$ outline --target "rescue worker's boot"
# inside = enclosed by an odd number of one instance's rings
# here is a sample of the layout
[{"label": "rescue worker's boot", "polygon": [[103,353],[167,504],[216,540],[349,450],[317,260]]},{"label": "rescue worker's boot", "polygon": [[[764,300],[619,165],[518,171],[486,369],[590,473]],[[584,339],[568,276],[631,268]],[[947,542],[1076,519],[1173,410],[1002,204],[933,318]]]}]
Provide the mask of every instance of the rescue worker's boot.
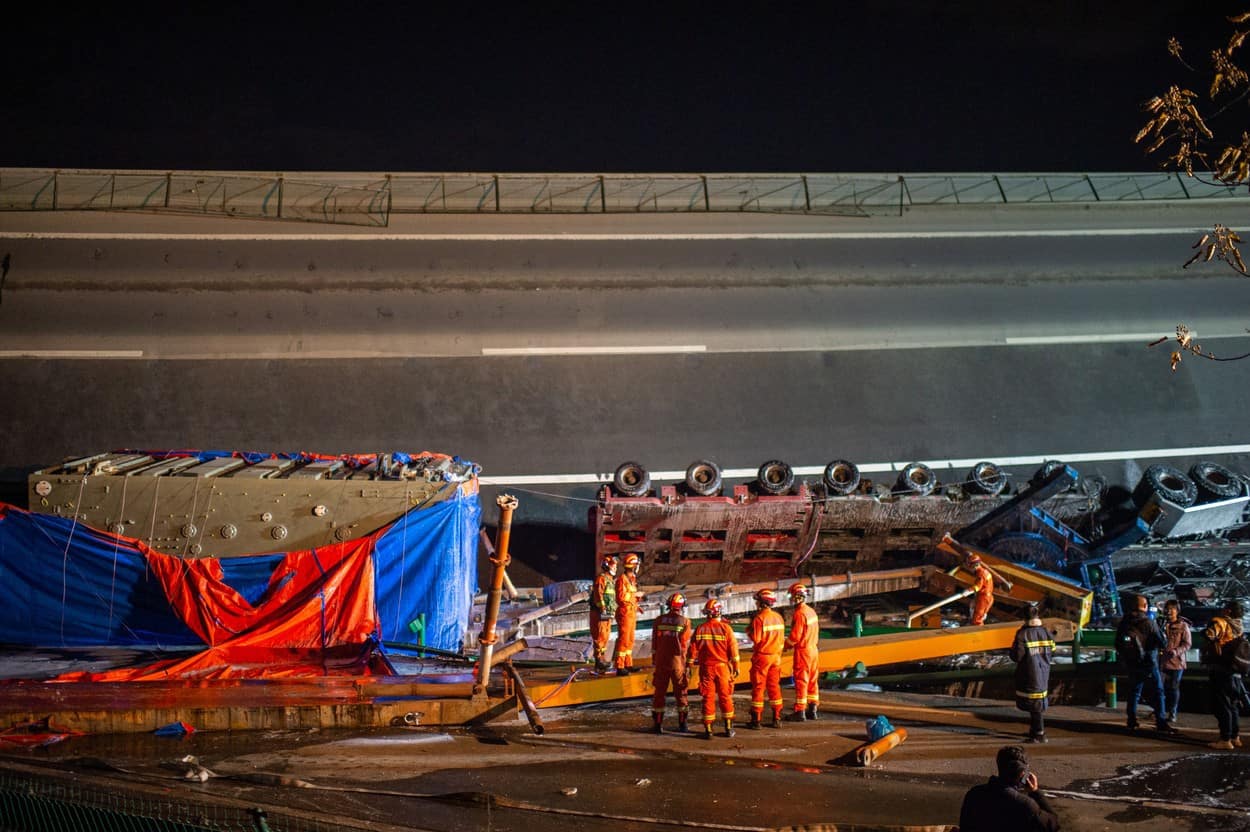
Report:
[{"label": "rescue worker's boot", "polygon": [[773,712],[772,722],[768,723],[770,728],[779,729],[782,727],[781,721],[782,723],[781,710],[776,708]]},{"label": "rescue worker's boot", "polygon": [[786,717],[786,721],[795,722],[802,722],[806,721],[805,711],[801,709],[796,709],[791,714]]},{"label": "rescue worker's boot", "polygon": [[725,718],[724,723],[724,727],[725,731],[723,736],[727,738],[732,738],[736,736],[736,733],[733,729],[733,722],[732,718]]},{"label": "rescue worker's boot", "polygon": [[704,726],[704,731],[701,737],[705,740],[711,740],[713,736],[712,722],[708,721],[705,721]]},{"label": "rescue worker's boot", "polygon": [[598,673],[605,673],[610,669],[610,665],[600,657],[596,657],[595,662],[595,671]]},{"label": "rescue worker's boot", "polygon": [[818,703],[812,702],[808,702],[805,715],[807,720],[815,721],[817,719]]},{"label": "rescue worker's boot", "polygon": [[684,709],[678,711],[678,731],[682,733],[688,733],[688,712]]},{"label": "rescue worker's boot", "polygon": [[659,734],[663,734],[663,729],[662,725],[663,719],[663,713],[653,713],[653,726],[650,733]]}]

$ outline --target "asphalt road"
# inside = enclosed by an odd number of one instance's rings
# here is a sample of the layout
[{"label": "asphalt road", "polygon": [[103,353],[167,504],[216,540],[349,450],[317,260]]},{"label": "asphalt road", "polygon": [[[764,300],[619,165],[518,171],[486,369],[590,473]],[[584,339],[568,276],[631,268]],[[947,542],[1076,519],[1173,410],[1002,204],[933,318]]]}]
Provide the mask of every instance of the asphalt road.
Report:
[{"label": "asphalt road", "polygon": [[3,216],[0,239],[12,265],[0,291],[1,465],[19,469],[76,454],[121,447],[200,447],[323,451],[442,450],[476,460],[491,481],[555,495],[528,497],[531,524],[581,527],[596,479],[631,458],[660,473],[678,471],[700,456],[743,470],[775,457],[809,468],[841,456],[865,463],[1103,454],[1090,465],[1114,481],[1136,478],[1144,451],[1231,446],[1219,459],[1247,471],[1245,416],[1250,399],[1242,365],[1187,360],[1177,374],[1168,373],[1166,347],[1144,347],[1183,320],[1220,356],[1250,352],[1244,315],[1250,282],[1215,266],[1179,271],[1211,206],[1159,209],[942,211],[869,221],[765,217],[690,218],[409,218],[380,236],[300,225],[109,215]]}]

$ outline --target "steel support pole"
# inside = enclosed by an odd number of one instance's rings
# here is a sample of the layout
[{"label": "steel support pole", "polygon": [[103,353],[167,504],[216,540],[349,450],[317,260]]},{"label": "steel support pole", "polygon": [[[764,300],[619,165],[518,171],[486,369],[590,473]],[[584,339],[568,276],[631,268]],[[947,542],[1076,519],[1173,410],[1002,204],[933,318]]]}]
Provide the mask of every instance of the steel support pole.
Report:
[{"label": "steel support pole", "polygon": [[484,624],[479,636],[480,652],[475,690],[480,691],[486,688],[489,678],[492,662],[494,646],[498,639],[496,628],[503,590],[505,571],[510,562],[509,548],[512,514],[519,504],[516,497],[506,494],[502,494],[497,497],[500,515],[495,555],[490,559],[493,567],[491,588],[488,595]]}]

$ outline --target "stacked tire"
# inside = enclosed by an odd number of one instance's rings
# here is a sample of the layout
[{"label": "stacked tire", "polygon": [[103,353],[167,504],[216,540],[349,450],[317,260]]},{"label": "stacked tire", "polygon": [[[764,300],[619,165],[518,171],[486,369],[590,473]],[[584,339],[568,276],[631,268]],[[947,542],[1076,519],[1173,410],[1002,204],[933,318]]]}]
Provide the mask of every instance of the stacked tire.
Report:
[{"label": "stacked tire", "polygon": [[966,484],[966,490],[974,494],[989,496],[998,496],[1006,489],[1008,482],[1006,475],[999,466],[992,462],[982,461],[974,465],[967,475]]},{"label": "stacked tire", "polygon": [[1168,465],[1158,464],[1147,467],[1132,495],[1133,501],[1139,507],[1146,505],[1154,497],[1162,498],[1182,508],[1189,508],[1198,500],[1198,487],[1183,471]]},{"label": "stacked tire", "polygon": [[696,496],[714,496],[721,492],[722,478],[721,468],[715,462],[705,459],[693,461],[687,469],[685,476],[685,484],[687,489]]},{"label": "stacked tire", "polygon": [[1241,476],[1229,469],[1214,462],[1203,461],[1195,464],[1190,468],[1189,476],[1196,488],[1198,499],[1201,503],[1241,497],[1245,491],[1245,483]]},{"label": "stacked tire", "polygon": [[761,465],[757,473],[757,481],[759,489],[766,494],[776,496],[788,494],[794,486],[795,476],[792,467],[788,464],[779,460],[771,460]]},{"label": "stacked tire", "polygon": [[643,497],[649,492],[651,484],[649,474],[643,466],[636,462],[631,461],[623,463],[616,469],[613,479],[613,489],[619,496],[628,497]]},{"label": "stacked tire", "polygon": [[937,478],[932,469],[922,463],[914,462],[901,469],[896,484],[895,493],[907,496],[929,496],[937,486]]},{"label": "stacked tire", "polygon": [[825,466],[822,478],[825,486],[829,493],[836,496],[847,496],[857,491],[861,483],[861,474],[856,464],[846,460],[838,459],[830,462]]}]

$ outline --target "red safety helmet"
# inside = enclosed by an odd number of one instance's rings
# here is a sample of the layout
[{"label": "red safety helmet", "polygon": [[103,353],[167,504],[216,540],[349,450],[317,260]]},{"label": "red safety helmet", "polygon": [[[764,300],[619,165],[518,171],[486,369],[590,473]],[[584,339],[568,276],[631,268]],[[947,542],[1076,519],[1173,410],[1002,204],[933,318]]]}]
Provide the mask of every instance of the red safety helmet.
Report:
[{"label": "red safety helmet", "polygon": [[686,599],[684,595],[680,593],[673,593],[667,600],[667,605],[670,610],[676,612],[682,610],[686,604]]},{"label": "red safety helmet", "polygon": [[624,559],[623,565],[627,569],[637,569],[640,563],[639,555],[630,553]]},{"label": "red safety helmet", "polygon": [[793,597],[801,597],[806,598],[809,590],[805,584],[801,583],[794,583],[789,588],[789,594]]},{"label": "red safety helmet", "polygon": [[601,566],[604,571],[612,572],[616,569],[617,563],[616,558],[611,556],[605,556],[601,562]]},{"label": "red safety helmet", "polygon": [[982,562],[980,556],[974,553],[969,555],[967,562],[971,565],[977,565]]},{"label": "red safety helmet", "polygon": [[718,618],[722,613],[722,606],[720,600],[713,598],[707,601],[703,608],[703,613],[706,618]]},{"label": "red safety helmet", "polygon": [[776,595],[771,589],[761,589],[755,593],[755,600],[760,606],[767,607],[772,607],[777,601]]}]

